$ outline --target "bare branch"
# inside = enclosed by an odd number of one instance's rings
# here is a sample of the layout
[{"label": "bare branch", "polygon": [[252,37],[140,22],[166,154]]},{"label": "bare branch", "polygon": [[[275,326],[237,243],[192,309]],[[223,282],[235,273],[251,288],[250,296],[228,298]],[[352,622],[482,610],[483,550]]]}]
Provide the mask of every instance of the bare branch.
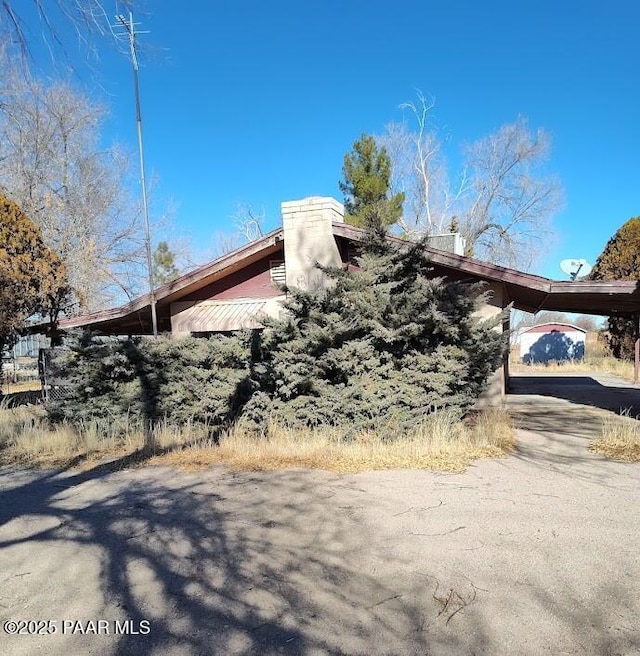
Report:
[{"label": "bare branch", "polygon": [[134,185],[134,176],[129,174],[129,158],[116,147],[105,149],[99,147],[100,130],[105,111],[66,84],[44,85],[0,60],[0,70],[10,92],[0,92],[0,190],[19,204],[23,210],[42,230],[46,242],[67,264],[71,284],[86,302],[85,309],[95,309],[121,300],[123,288],[133,294],[132,281],[137,280],[142,265],[143,245],[140,235],[140,211],[130,192]]},{"label": "bare branch", "polygon": [[408,111],[410,121],[390,124],[379,140],[387,149],[393,164],[393,187],[406,195],[404,215],[399,223],[406,235],[416,237],[450,230],[454,219],[467,243],[467,254],[499,263],[528,268],[550,234],[550,219],[562,204],[561,186],[555,178],[540,173],[550,150],[550,139],[544,131],[530,132],[525,119],[521,118],[464,149],[465,160],[455,186],[451,182],[442,150],[443,139],[429,120],[435,103],[418,91],[417,102],[404,103],[400,108]]},{"label": "bare branch", "polygon": [[400,104],[400,109],[407,112],[409,118],[401,123],[391,123],[386,128],[386,133],[379,138],[380,143],[386,147],[393,164],[393,174],[392,185],[405,193],[405,210],[400,225],[408,236],[418,237],[424,234],[432,234],[444,231],[449,223],[449,215],[452,204],[464,188],[464,180],[459,188],[452,192],[450,187],[445,159],[442,152],[442,140],[431,121],[431,114],[436,102],[426,97],[418,90],[417,101]]},{"label": "bare branch", "polygon": [[255,211],[251,205],[247,203],[239,203],[236,212],[233,216],[233,223],[240,238],[243,242],[251,242],[263,236],[263,226],[266,216],[264,208],[259,213]]},{"label": "bare branch", "polygon": [[530,265],[539,248],[549,235],[549,223],[551,216],[560,208],[562,195],[558,181],[552,177],[536,175],[536,171],[545,160],[550,150],[550,139],[544,131],[540,130],[533,134],[529,130],[525,119],[520,118],[515,123],[503,126],[495,133],[473,144],[466,149],[467,160],[473,175],[472,190],[473,201],[466,210],[464,234],[473,248],[476,256],[507,264],[517,264],[523,268]]},{"label": "bare branch", "polygon": [[[114,36],[111,24],[111,10],[116,6],[101,0],[30,0],[41,22],[40,38],[49,51],[51,60],[56,62],[59,54],[68,63],[72,60],[68,53],[68,43],[63,39],[64,26],[72,27],[79,45],[97,55],[96,40],[107,34]],[[0,34],[3,42],[19,48],[24,65],[31,56],[32,46],[36,39],[26,28],[22,15],[24,11],[24,0],[0,0]],[[135,0],[119,0],[116,4],[120,11],[131,11]]]}]

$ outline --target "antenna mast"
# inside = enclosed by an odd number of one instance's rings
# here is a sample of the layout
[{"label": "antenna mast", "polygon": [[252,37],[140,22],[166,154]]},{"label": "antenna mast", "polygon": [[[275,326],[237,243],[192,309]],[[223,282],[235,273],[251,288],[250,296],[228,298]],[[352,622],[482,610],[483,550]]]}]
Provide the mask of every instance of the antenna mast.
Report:
[{"label": "antenna mast", "polygon": [[134,78],[134,86],[139,158],[142,195],[146,234],[145,238],[147,258],[149,291],[153,334],[156,338],[158,334],[155,292],[154,287],[150,229],[144,160],[144,152],[138,76],[138,63],[135,36],[144,32],[136,31],[132,12],[129,12],[129,21],[122,15],[117,15],[116,20],[126,31],[129,42]]}]

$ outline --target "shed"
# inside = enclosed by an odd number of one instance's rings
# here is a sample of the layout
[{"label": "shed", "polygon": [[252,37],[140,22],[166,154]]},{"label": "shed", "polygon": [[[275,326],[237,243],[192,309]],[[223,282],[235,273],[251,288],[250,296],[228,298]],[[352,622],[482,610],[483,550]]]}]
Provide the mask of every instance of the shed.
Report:
[{"label": "shed", "polygon": [[520,359],[526,363],[545,363],[552,361],[582,360],[585,352],[586,330],[572,324],[554,322],[529,327],[521,330],[518,339],[520,347]]}]

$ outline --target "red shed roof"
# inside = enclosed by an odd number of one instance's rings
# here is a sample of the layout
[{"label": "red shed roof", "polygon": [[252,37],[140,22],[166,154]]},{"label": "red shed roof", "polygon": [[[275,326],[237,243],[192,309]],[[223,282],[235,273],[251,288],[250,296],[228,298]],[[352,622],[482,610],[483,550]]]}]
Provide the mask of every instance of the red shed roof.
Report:
[{"label": "red shed roof", "polygon": [[588,331],[578,326],[572,324],[559,322],[550,322],[548,323],[540,324],[522,329],[521,333],[547,333],[555,331],[560,332],[564,332],[579,331],[585,333]]}]

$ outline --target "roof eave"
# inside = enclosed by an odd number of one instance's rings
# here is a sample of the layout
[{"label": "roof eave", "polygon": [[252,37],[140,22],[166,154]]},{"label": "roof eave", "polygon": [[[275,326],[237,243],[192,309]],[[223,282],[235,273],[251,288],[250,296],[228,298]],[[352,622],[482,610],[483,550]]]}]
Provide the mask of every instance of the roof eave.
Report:
[{"label": "roof eave", "polygon": [[[243,265],[249,260],[263,256],[270,250],[276,248],[283,238],[283,231],[280,227],[261,238],[243,246],[160,287],[155,290],[155,297],[156,303],[168,304],[177,297],[198,289],[224,276]],[[150,307],[151,301],[150,293],[146,293],[124,305],[106,310],[61,320],[58,327],[62,330],[92,326],[129,317],[141,312]]]}]

